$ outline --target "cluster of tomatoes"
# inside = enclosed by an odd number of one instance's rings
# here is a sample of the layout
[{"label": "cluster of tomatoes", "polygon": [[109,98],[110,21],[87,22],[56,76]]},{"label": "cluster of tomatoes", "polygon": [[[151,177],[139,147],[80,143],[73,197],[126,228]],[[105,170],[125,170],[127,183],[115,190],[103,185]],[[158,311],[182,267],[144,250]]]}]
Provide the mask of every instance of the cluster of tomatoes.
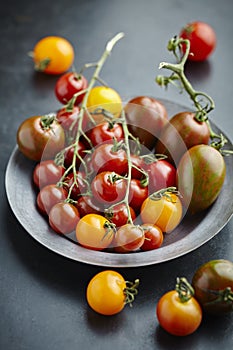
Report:
[{"label": "cluster of tomatoes", "polygon": [[[233,308],[233,264],[230,260],[216,259],[207,262],[197,268],[193,275],[191,283],[184,277],[177,278],[175,288],[164,293],[159,299],[156,306],[156,313],[157,319],[161,327],[171,334],[177,336],[186,336],[196,331],[202,323],[203,314],[208,314],[217,316],[226,314],[232,312]],[[116,314],[122,310],[126,304],[131,304],[138,292],[139,280],[132,282],[125,281],[124,277],[120,273],[111,270],[107,270],[98,273],[92,277],[88,284],[86,291],[86,295],[87,301],[90,307],[97,312],[104,315],[112,315]]]}]

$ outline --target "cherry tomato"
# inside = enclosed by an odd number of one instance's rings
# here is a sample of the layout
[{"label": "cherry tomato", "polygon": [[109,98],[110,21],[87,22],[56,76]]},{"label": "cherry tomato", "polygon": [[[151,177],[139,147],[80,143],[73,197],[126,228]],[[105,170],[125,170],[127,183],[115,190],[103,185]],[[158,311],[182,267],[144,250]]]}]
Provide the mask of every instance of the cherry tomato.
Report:
[{"label": "cherry tomato", "polygon": [[109,171],[105,171],[100,173],[96,175],[92,181],[91,186],[93,196],[98,202],[108,204],[112,204],[120,201],[124,198],[126,191],[126,180],[117,174],[113,172]]},{"label": "cherry tomato", "polygon": [[68,234],[75,230],[80,218],[79,213],[77,209],[73,204],[65,202],[61,202],[56,204],[51,208],[51,209],[49,213],[49,223],[53,230],[58,233],[61,234]]},{"label": "cherry tomato", "polygon": [[140,226],[143,228],[145,237],[143,245],[141,247],[140,246],[141,250],[146,251],[153,250],[158,248],[162,245],[164,237],[162,231],[158,226],[150,224],[144,224]]},{"label": "cherry tomato", "polygon": [[[71,110],[67,110],[66,106],[62,108],[57,112],[56,119],[58,122],[68,134],[69,137],[75,138],[78,129],[79,117],[80,108],[78,106],[74,106]],[[85,114],[83,120],[82,125],[82,129],[85,131],[87,127],[87,118],[85,118]]]},{"label": "cherry tomato", "polygon": [[[103,315],[113,315],[118,313],[123,310],[123,309],[127,303],[131,303],[137,293],[137,288],[139,284],[139,280],[135,280],[134,283],[126,281],[121,274],[115,271],[109,270],[104,271],[100,272],[93,277],[88,284],[86,294],[87,301],[90,307],[95,311]],[[132,300],[128,296],[130,292]]]},{"label": "cherry tomato", "polygon": [[55,184],[51,184],[46,186],[41,189],[37,196],[37,205],[40,211],[44,214],[49,214],[50,211],[52,207],[56,204],[60,202],[63,202],[67,197],[68,193],[65,189],[61,187],[57,187]]},{"label": "cherry tomato", "polygon": [[[122,111],[122,101],[120,96],[117,91],[109,87],[103,86],[94,86],[96,87],[92,88],[88,96],[87,103],[87,107],[89,112],[93,113],[97,108],[102,108],[106,110],[110,113],[116,118],[119,117]],[[93,115],[93,117],[96,121],[97,123],[105,121],[104,119],[104,115]]]},{"label": "cherry tomato", "polygon": [[[73,162],[74,152],[75,151],[75,147],[73,146],[74,147],[70,147],[65,151],[64,156],[64,166],[67,168],[71,166]],[[84,144],[80,141],[79,141],[77,146],[76,161],[76,168],[78,169],[81,163],[81,158],[80,160],[79,155],[82,159],[84,157],[86,153],[85,152],[86,149]]]},{"label": "cherry tomato", "polygon": [[152,199],[152,197],[148,197],[143,203],[141,207],[141,218],[144,224],[148,224],[149,223],[157,226],[164,232],[168,233],[172,231],[177,227],[181,220],[182,216],[182,206],[180,198],[174,193],[165,192],[165,195],[162,195],[160,199]]},{"label": "cherry tomato", "polygon": [[220,192],[224,182],[226,171],[225,161],[219,151],[208,145],[198,145],[191,148],[185,153],[180,161],[177,171],[177,185],[182,197],[182,202],[191,213],[196,213],[206,209],[216,200]]},{"label": "cherry tomato", "polygon": [[89,249],[98,250],[102,250],[106,248],[111,244],[114,234],[114,232],[110,222],[106,218],[101,215],[92,213],[84,216],[80,219],[76,227],[76,237],[79,244]]},{"label": "cherry tomato", "polygon": [[[216,46],[216,35],[214,29],[208,24],[200,21],[196,21],[191,23],[186,24],[182,29],[180,33],[180,37],[184,39],[188,39],[190,42],[190,53],[188,59],[191,61],[203,61],[207,59],[211,55],[214,50]],[[185,53],[185,46],[184,44],[183,49]]]},{"label": "cherry tomato", "polygon": [[81,218],[87,214],[92,214],[90,213],[96,214],[103,215],[103,209],[100,205],[95,202],[93,197],[88,195],[84,195],[86,196],[80,196],[77,200],[76,204],[75,204],[79,212]]},{"label": "cherry tomato", "polygon": [[[116,227],[120,227],[126,224],[127,224],[129,216],[128,210],[125,204],[124,203],[120,203],[115,205],[114,206],[111,210],[108,211],[107,209],[105,212],[105,217],[110,221],[116,225]],[[129,206],[129,209],[132,220],[135,220],[136,218],[136,214],[133,208]]]},{"label": "cherry tomato", "polygon": [[119,228],[115,234],[113,243],[114,249],[116,252],[123,253],[127,253],[132,252],[137,250],[143,245],[145,237],[144,232],[144,230],[140,227],[142,226],[131,224],[125,224]]},{"label": "cherry tomato", "polygon": [[223,259],[215,259],[207,262],[200,266],[196,271],[193,277],[192,282],[195,292],[195,297],[201,305],[205,312],[212,314],[224,314],[233,311],[233,264],[231,261]]},{"label": "cherry tomato", "polygon": [[130,183],[129,196],[129,203],[130,205],[134,210],[136,212],[140,211],[141,206],[144,201],[148,196],[149,191],[148,190],[148,186],[144,186],[139,179],[131,179]]},{"label": "cherry tomato", "polygon": [[165,159],[159,159],[153,162],[152,162],[146,166],[146,170],[148,174],[149,178],[149,193],[152,193],[159,190],[164,188],[176,186],[176,168],[169,162]]},{"label": "cherry tomato", "polygon": [[161,102],[151,97],[145,96],[137,96],[128,102],[125,107],[126,118],[128,123],[128,127],[134,136],[139,138],[140,142],[149,149],[153,148],[160,133],[162,129],[167,122],[168,121],[166,108]]},{"label": "cherry tomato", "polygon": [[[87,184],[85,180],[85,174],[82,172],[78,171],[77,173],[76,171],[76,183],[75,181],[73,172],[69,173],[64,180],[64,184],[63,186],[68,192],[71,191],[70,196],[70,198],[76,201],[77,201],[80,196],[80,194],[85,193],[87,189]],[[71,188],[72,186],[72,190]]]},{"label": "cherry tomato", "polygon": [[128,169],[128,162],[125,150],[121,148],[116,147],[114,144],[106,143],[95,148],[91,157],[90,166],[92,170],[96,173],[99,173],[105,171],[113,171],[121,175],[123,175],[127,173]]},{"label": "cherry tomato", "polygon": [[[57,98],[61,103],[65,104],[69,101],[70,101],[74,94],[80,93],[88,87],[88,82],[86,78],[84,76],[74,72],[68,72],[64,74],[57,80],[55,87],[55,94]],[[75,105],[79,105],[82,101],[84,97],[85,93],[78,95],[75,100]]]},{"label": "cherry tomato", "polygon": [[35,64],[35,68],[37,71],[41,71],[48,74],[54,74],[54,75],[63,73],[69,69],[73,63],[74,59],[74,51],[73,47],[69,41],[64,38],[57,36],[49,36],[43,38],[37,42],[33,50],[33,59]]},{"label": "cherry tomato", "polygon": [[200,122],[195,119],[195,113],[185,111],[177,114],[172,117],[163,129],[161,133],[158,141],[155,148],[156,153],[163,154],[167,156],[170,162],[174,162],[177,167],[179,162],[182,155],[190,148],[195,145],[200,144],[208,144],[210,137],[210,133],[209,128],[206,122]]},{"label": "cherry tomato", "polygon": [[132,178],[141,180],[142,179],[144,175],[143,176],[143,171],[145,171],[146,167],[146,165],[142,157],[139,156],[134,154],[131,154],[130,157],[132,164],[133,165],[131,169],[131,176]]},{"label": "cherry tomato", "polygon": [[112,124],[107,122],[105,122],[97,125],[89,131],[88,131],[87,135],[91,141],[94,147],[103,143],[108,142],[112,142],[113,139],[120,141],[124,136],[123,130],[121,125],[117,123]]},{"label": "cherry tomato", "polygon": [[53,116],[48,115],[46,116],[35,116],[28,118],[22,122],[17,131],[17,142],[19,149],[26,157],[35,161],[39,161],[47,159],[53,159],[56,154],[64,148],[65,144],[65,134],[63,129],[60,124],[55,121]]},{"label": "cherry tomato", "polygon": [[61,166],[57,166],[54,161],[55,160],[44,160],[37,164],[33,171],[33,181],[36,186],[41,189],[43,187],[50,184],[56,184],[60,179],[64,173],[64,168]]},{"label": "cherry tomato", "polygon": [[202,320],[202,311],[201,307],[197,301],[192,294],[184,298],[177,290],[171,290],[163,295],[159,300],[157,304],[156,312],[158,321],[162,328],[163,328],[169,333],[176,336],[186,336],[196,331],[200,325]]}]

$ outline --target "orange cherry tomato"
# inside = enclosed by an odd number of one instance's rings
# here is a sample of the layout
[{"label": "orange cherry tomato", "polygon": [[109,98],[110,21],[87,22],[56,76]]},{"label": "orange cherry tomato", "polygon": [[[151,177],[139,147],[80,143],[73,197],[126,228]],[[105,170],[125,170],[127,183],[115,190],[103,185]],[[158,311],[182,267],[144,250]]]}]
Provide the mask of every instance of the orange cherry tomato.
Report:
[{"label": "orange cherry tomato", "polygon": [[76,227],[76,237],[80,245],[90,249],[97,250],[102,250],[108,247],[112,241],[114,234],[113,230],[112,225],[104,216],[97,214],[87,214],[80,219]]},{"label": "orange cherry tomato", "polygon": [[70,68],[73,63],[75,54],[74,49],[70,42],[64,38],[57,36],[49,36],[43,38],[37,42],[33,50],[33,58],[35,65],[35,69],[39,71],[43,71],[44,73],[51,74],[61,74],[65,72]]},{"label": "orange cherry tomato", "polygon": [[[193,298],[194,291],[190,291],[184,289],[184,279],[180,279],[176,288],[176,290],[172,290],[166,293],[159,299],[156,310],[157,318],[161,327],[165,329],[169,333],[173,335],[180,336],[185,336],[191,334],[197,330],[201,323],[202,319],[202,310],[200,305],[194,297]],[[182,289],[178,290],[180,287],[182,283]]]},{"label": "orange cherry tomato", "polygon": [[182,206],[181,201],[175,193],[171,193],[165,192],[160,199],[152,199],[152,196],[147,197],[142,204],[141,211],[141,216],[143,223],[149,223],[157,226],[164,232],[171,232],[177,227],[181,220],[182,216]]},{"label": "orange cherry tomato", "polygon": [[134,283],[125,281],[124,277],[119,273],[115,271],[110,270],[106,270],[101,272],[97,274],[92,278],[88,284],[86,294],[87,301],[89,305],[92,309],[98,313],[105,315],[113,315],[119,313],[124,307],[128,303],[132,303],[137,292],[137,287],[140,281],[136,279]]}]

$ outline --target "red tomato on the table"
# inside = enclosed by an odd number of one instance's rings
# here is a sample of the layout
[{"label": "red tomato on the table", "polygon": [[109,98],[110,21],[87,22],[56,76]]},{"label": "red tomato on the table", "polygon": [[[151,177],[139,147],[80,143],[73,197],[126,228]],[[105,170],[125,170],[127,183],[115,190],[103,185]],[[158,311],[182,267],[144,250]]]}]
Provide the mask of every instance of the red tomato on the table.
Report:
[{"label": "red tomato on the table", "polygon": [[[182,29],[180,33],[180,37],[184,39],[188,39],[190,42],[190,53],[188,59],[192,61],[203,61],[207,59],[214,50],[216,46],[216,35],[214,29],[208,24],[204,22],[198,21],[194,21],[196,22],[189,23]],[[185,51],[185,44],[182,49]]]}]

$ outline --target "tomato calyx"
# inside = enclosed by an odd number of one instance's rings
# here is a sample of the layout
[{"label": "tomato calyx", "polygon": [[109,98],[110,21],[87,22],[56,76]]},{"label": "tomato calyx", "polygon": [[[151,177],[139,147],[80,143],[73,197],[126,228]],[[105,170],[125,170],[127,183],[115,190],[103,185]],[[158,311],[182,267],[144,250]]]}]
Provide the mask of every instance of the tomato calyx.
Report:
[{"label": "tomato calyx", "polygon": [[207,307],[208,306],[218,304],[223,302],[224,303],[230,304],[233,310],[233,292],[231,288],[232,287],[226,287],[225,289],[221,290],[217,290],[203,289],[202,287],[202,290],[216,296],[216,299],[213,300],[205,303]]},{"label": "tomato calyx", "polygon": [[55,114],[51,113],[49,114],[48,114],[41,116],[40,121],[42,128],[42,129],[46,130],[47,129],[51,129],[51,127],[53,123],[55,120]]},{"label": "tomato calyx", "polygon": [[194,289],[191,285],[187,280],[185,277],[181,277],[180,279],[179,276],[176,280],[176,284],[175,289],[177,292],[179,296],[180,301],[183,303],[184,303],[191,299],[194,295]]},{"label": "tomato calyx", "polygon": [[125,304],[129,304],[130,307],[132,307],[132,303],[134,302],[135,297],[138,293],[139,279],[136,279],[134,282],[126,281],[126,287],[123,291],[123,292],[125,296]]},{"label": "tomato calyx", "polygon": [[175,198],[177,198],[171,195],[173,194],[177,196],[181,196],[179,191],[178,191],[176,187],[171,186],[171,187],[164,188],[157,191],[153,193],[149,196],[149,198],[156,201],[157,200],[161,200],[159,199],[163,198],[163,197],[172,202],[175,202]]},{"label": "tomato calyx", "polygon": [[47,68],[51,61],[51,59],[49,58],[45,58],[45,59],[35,62],[34,69],[38,72],[44,72],[46,68]]}]

